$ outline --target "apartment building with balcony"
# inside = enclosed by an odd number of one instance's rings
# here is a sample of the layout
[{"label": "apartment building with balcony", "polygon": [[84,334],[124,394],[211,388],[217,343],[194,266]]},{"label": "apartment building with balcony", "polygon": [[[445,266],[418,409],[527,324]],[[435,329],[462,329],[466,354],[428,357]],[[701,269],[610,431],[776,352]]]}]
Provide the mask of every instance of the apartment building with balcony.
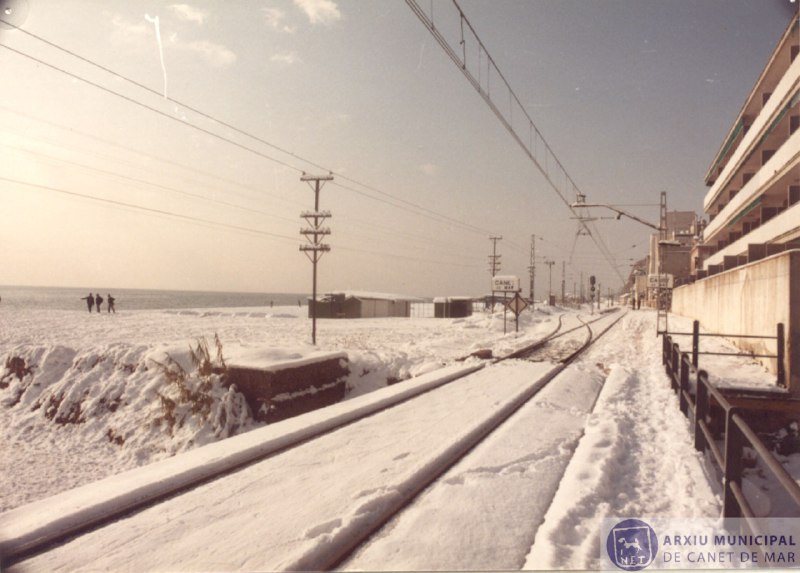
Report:
[{"label": "apartment building with balcony", "polygon": [[[742,336],[775,336],[778,323],[783,324],[786,333],[782,365],[787,373],[787,392],[800,399],[800,24],[795,13],[713,159],[705,177],[708,189],[703,206],[708,221],[702,231],[702,240],[692,248],[691,283],[673,290],[672,311],[698,320],[707,331]],[[778,355],[778,339],[733,338],[734,342],[744,350],[758,354]],[[764,364],[774,372],[778,371],[778,359],[766,359]]]},{"label": "apartment building with balcony", "polygon": [[800,33],[797,14],[795,15],[725,138],[706,175],[705,182],[709,189],[704,201],[704,210],[709,220],[703,234],[703,244],[706,248],[703,268],[711,274],[787,248],[800,247],[800,56]]}]

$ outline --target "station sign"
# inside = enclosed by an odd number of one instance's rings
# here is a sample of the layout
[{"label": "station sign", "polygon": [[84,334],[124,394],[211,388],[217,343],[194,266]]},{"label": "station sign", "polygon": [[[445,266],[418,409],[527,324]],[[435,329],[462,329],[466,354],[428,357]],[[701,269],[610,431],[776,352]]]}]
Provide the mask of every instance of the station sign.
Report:
[{"label": "station sign", "polygon": [[651,274],[647,276],[648,282],[647,286],[650,288],[673,289],[674,279],[673,274],[663,274],[659,275],[655,274]]},{"label": "station sign", "polygon": [[520,291],[520,280],[518,276],[505,275],[501,276],[500,275],[492,277],[492,292],[516,292]]}]

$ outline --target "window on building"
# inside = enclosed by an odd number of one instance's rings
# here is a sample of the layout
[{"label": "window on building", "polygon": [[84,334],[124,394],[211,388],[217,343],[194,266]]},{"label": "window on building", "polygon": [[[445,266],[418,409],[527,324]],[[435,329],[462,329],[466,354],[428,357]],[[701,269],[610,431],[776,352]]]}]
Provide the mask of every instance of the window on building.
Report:
[{"label": "window on building", "polygon": [[791,116],[790,115],[789,132],[790,135],[796,132],[800,126],[800,115],[795,115]]},{"label": "window on building", "polygon": [[771,96],[772,94],[772,92],[766,92],[762,94],[762,107],[765,105]]},{"label": "window on building", "polygon": [[800,186],[796,185],[790,185],[788,192],[788,202],[790,206],[800,202]]},{"label": "window on building", "polygon": [[800,46],[791,46],[790,51],[790,59],[793,63],[794,60],[800,52]]},{"label": "window on building", "polygon": [[738,190],[736,189],[734,189],[730,191],[729,196],[729,200],[733,199],[735,197],[738,192]]},{"label": "window on building", "polygon": [[768,160],[774,155],[775,151],[776,150],[763,150],[762,153],[762,166],[767,163]]},{"label": "window on building", "polygon": [[749,172],[743,174],[743,185],[745,185],[753,178],[754,174],[755,173]]}]

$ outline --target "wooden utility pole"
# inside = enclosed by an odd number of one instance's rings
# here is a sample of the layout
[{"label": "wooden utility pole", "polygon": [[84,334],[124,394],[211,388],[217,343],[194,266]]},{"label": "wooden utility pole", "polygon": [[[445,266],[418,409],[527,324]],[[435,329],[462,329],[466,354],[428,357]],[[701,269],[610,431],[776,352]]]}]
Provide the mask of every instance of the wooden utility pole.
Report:
[{"label": "wooden utility pole", "polygon": [[309,224],[309,228],[302,228],[300,233],[306,237],[309,243],[300,247],[300,251],[304,252],[313,265],[312,289],[312,297],[310,307],[312,318],[312,344],[316,345],[317,291],[317,264],[324,253],[330,251],[330,245],[322,243],[323,237],[331,234],[330,228],[322,228],[323,221],[331,217],[330,211],[319,211],[319,197],[320,191],[325,182],[333,180],[333,175],[321,176],[311,176],[303,173],[301,180],[309,183],[315,195],[314,210],[302,212],[300,216]]},{"label": "wooden utility pole", "polygon": [[[658,260],[657,268],[658,280],[656,290],[657,322],[656,335],[669,332],[669,327],[668,322],[669,306],[665,296],[665,292],[671,295],[671,291],[662,284],[664,272],[663,265],[666,249],[665,244],[668,238],[667,223],[667,199],[666,192],[662,191],[660,196],[659,237],[657,252]],[[663,316],[663,331],[661,327],[662,322]]]},{"label": "wooden utility pole", "polygon": [[548,304],[552,304],[552,268],[555,263],[555,261],[550,260],[552,261],[545,261],[545,264],[549,266],[549,283],[548,300]]},{"label": "wooden utility pole", "polygon": [[[497,242],[503,238],[502,236],[490,236],[490,240],[493,244],[492,253],[489,257],[490,268],[489,269],[493,279],[500,270],[502,255],[497,255]],[[491,312],[493,312],[495,303],[494,288],[492,285],[491,304]]]},{"label": "wooden utility pole", "polygon": [[528,268],[529,272],[530,282],[530,287],[529,291],[531,304],[531,310],[534,310],[535,304],[534,291],[535,293],[535,247],[536,235],[532,233],[531,238],[531,243],[530,264]]}]

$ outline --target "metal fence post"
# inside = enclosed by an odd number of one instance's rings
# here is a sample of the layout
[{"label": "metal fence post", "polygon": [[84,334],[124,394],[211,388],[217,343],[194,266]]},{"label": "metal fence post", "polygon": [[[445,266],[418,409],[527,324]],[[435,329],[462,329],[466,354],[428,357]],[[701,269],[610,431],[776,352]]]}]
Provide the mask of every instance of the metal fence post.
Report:
[{"label": "metal fence post", "polygon": [[727,412],[726,418],[724,474],[725,484],[724,483],[723,517],[728,518],[737,518],[742,517],[742,512],[731,486],[734,482],[741,487],[742,470],[743,436],[733,420],[734,414],[738,413],[737,408],[730,408]]},{"label": "metal fence post", "polygon": [[662,365],[666,366],[667,362],[667,354],[669,346],[669,338],[667,334],[662,334]]},{"label": "metal fence post", "polygon": [[701,370],[697,374],[697,384],[695,412],[694,427],[694,443],[695,449],[701,452],[705,451],[706,443],[705,436],[701,426],[701,420],[704,424],[708,415],[709,405],[707,382],[708,377],[706,372]]},{"label": "metal fence post", "polygon": [[689,360],[687,355],[683,353],[679,353],[680,367],[680,383],[678,391],[679,393],[679,401],[680,409],[683,414],[688,416],[688,401],[686,395],[688,392],[689,366]]},{"label": "metal fence post", "polygon": [[671,358],[671,378],[672,386],[673,390],[678,390],[678,379],[680,364],[680,354],[679,347],[677,343],[673,343],[672,347]]},{"label": "metal fence post", "polygon": [[785,340],[784,323],[778,323],[777,328],[777,386],[786,387],[785,356]]},{"label": "metal fence post", "polygon": [[693,323],[692,346],[692,365],[696,370],[698,367],[699,341],[699,321],[695,320]]}]

